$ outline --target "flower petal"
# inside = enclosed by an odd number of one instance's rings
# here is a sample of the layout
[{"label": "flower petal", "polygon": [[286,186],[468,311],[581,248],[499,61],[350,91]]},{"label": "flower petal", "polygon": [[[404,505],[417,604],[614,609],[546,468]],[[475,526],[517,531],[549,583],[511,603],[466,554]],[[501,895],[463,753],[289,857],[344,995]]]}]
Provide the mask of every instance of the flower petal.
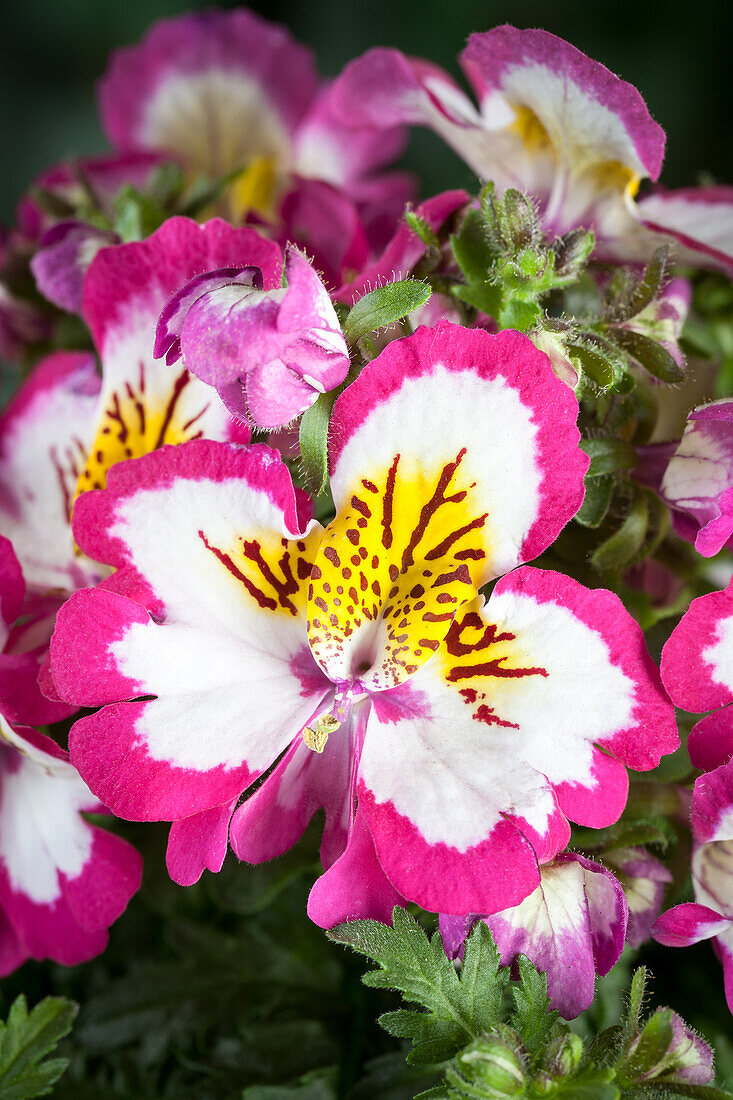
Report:
[{"label": "flower petal", "polygon": [[81,496],[75,510],[76,539],[119,569],[105,588],[77,593],[60,612],[52,645],[53,676],[60,695],[102,703],[119,702],[77,722],[69,738],[73,759],[88,783],[117,814],[137,819],[179,820],[231,800],[274,761],[307,721],[313,710],[312,697],[303,694],[300,667],[305,649],[305,588],[318,530],[301,535],[295,495],[287,468],[269,447],[236,448],[206,440],[158,451],[112,470],[108,490]]},{"label": "flower petal", "polygon": [[679,262],[719,268],[729,274],[733,271],[733,188],[728,186],[713,186],[656,192],[639,202],[637,209],[641,221],[648,229],[674,238],[680,244],[675,254]]},{"label": "flower petal", "polygon": [[75,553],[70,524],[70,513],[77,481],[92,442],[95,410],[98,402],[100,382],[92,355],[58,351],[42,360],[6,407],[0,418],[0,521],[3,531],[13,542],[28,584],[39,589],[58,588],[68,591],[99,578],[101,570]]},{"label": "flower petal", "polygon": [[171,879],[180,885],[188,886],[197,882],[205,869],[215,872],[221,870],[228,846],[229,823],[237,801],[232,801],[175,822],[171,825],[166,856],[166,865]]},{"label": "flower petal", "polygon": [[234,422],[215,393],[183,369],[172,370],[152,356],[160,313],[171,299],[195,274],[231,266],[261,268],[266,286],[274,283],[280,270],[279,248],[248,228],[234,229],[218,218],[201,225],[185,217],[171,218],[146,240],[101,250],[92,262],[84,286],[84,313],[103,364],[103,380],[88,462],[79,479],[78,492],[103,487],[109,467],[116,462],[138,456],[165,444],[203,437],[247,442],[249,431]]},{"label": "flower petal", "polygon": [[309,918],[322,928],[329,928],[344,921],[358,919],[372,919],[391,924],[393,906],[403,905],[405,901],[386,876],[379,863],[363,811],[359,808],[356,813],[344,852],[316,882],[310,892],[307,909]]},{"label": "flower petal", "polygon": [[331,423],[330,462],[338,531],[356,530],[359,544],[380,559],[372,568],[388,577],[390,565],[409,567],[412,561],[464,560],[477,587],[544,550],[579,507],[587,458],[577,446],[577,404],[571,391],[556,378],[548,359],[525,337],[508,330],[496,336],[444,322],[389,344],[337,401]]},{"label": "flower petal", "polygon": [[733,764],[726,764],[701,776],[695,781],[692,804],[692,828],[695,839],[700,842],[733,841]]},{"label": "flower petal", "polygon": [[250,11],[241,10],[227,13],[213,11],[157,21],[140,44],[117,52],[99,90],[103,125],[110,140],[121,149],[166,149],[186,159],[196,171],[214,179],[259,157],[287,162],[291,135],[316,92],[316,76],[309,50],[295,42],[284,29],[269,23]]},{"label": "flower petal", "polygon": [[728,763],[733,756],[733,708],[727,707],[708,715],[696,724],[691,730],[687,746],[691,761],[694,767],[705,771],[709,771]]},{"label": "flower petal", "polygon": [[665,946],[680,947],[688,946],[716,936],[733,925],[733,919],[725,917],[706,906],[695,903],[684,903],[669,910],[660,916],[653,926],[652,933],[654,939]]},{"label": "flower petal", "polygon": [[637,176],[658,177],[663,161],[665,139],[663,130],[652,119],[640,93],[633,87],[556,35],[537,29],[522,30],[509,26],[500,26],[488,32],[472,34],[461,60],[480,97],[483,114],[488,114],[487,104],[498,92],[515,108],[531,112],[540,123],[556,151],[573,168],[618,164],[628,168]]},{"label": "flower petal", "polygon": [[687,710],[699,712],[716,708],[733,702],[733,583],[723,591],[710,593],[693,600],[664,647],[661,660],[661,673],[664,685],[675,704]]},{"label": "flower petal", "polygon": [[50,957],[69,966],[97,955],[107,943],[106,928],[122,913],[130,897],[140,886],[142,866],[139,854],[124,841],[85,823],[80,811],[97,811],[101,808],[77,774],[50,739],[31,740],[2,723],[2,777],[0,781],[0,902],[29,955],[38,958]]},{"label": "flower petal", "polygon": [[596,973],[606,974],[619,958],[624,944],[627,914],[623,890],[613,875],[600,865],[576,855],[559,856],[555,863],[541,868],[541,884],[519,905],[484,918],[500,949],[502,965],[511,965],[519,954],[524,954],[540,969],[547,973],[549,996],[552,1004],[565,1019],[572,1019],[591,1004],[594,998]]}]

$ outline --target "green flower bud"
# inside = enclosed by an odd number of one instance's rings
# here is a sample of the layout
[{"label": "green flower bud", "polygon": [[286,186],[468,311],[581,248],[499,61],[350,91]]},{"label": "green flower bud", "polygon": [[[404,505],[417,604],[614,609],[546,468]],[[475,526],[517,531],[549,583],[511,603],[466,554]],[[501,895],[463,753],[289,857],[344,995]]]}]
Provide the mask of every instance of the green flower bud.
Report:
[{"label": "green flower bud", "polygon": [[572,1032],[568,1033],[555,1039],[547,1048],[545,1060],[545,1065],[548,1073],[554,1077],[567,1077],[574,1073],[578,1066],[583,1052],[583,1043],[580,1037]]},{"label": "green flower bud", "polygon": [[474,1086],[479,1085],[486,1089],[487,1100],[498,1100],[505,1097],[517,1097],[523,1095],[525,1088],[524,1066],[521,1057],[509,1046],[499,1040],[488,1037],[483,1037],[476,1040],[461,1052],[457,1058],[458,1067],[468,1082]]}]

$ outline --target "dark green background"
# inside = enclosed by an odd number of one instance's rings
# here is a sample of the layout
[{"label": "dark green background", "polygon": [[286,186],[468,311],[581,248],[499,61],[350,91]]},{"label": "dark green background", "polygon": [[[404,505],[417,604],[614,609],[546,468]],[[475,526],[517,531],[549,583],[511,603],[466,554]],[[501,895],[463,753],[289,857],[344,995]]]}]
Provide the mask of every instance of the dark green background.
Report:
[{"label": "dark green background", "polygon": [[[720,2],[596,0],[544,3],[539,0],[369,0],[281,0],[275,3],[254,2],[251,6],[266,17],[286,23],[296,36],[316,49],[323,74],[334,74],[352,57],[376,44],[391,45],[428,57],[458,74],[455,58],[469,33],[509,21],[520,27],[541,26],[563,36],[640,88],[654,116],[668,132],[668,153],[663,178],[672,187],[698,181],[702,172],[720,182],[733,182],[733,127],[729,113],[733,5]],[[0,220],[9,221],[18,197],[32,177],[50,163],[68,155],[101,151],[105,146],[96,115],[94,85],[114,47],[135,42],[155,18],[210,5],[182,0],[5,0],[0,35],[0,113],[4,156],[0,182]],[[407,159],[422,175],[424,193],[471,179],[431,134],[414,139]]]}]

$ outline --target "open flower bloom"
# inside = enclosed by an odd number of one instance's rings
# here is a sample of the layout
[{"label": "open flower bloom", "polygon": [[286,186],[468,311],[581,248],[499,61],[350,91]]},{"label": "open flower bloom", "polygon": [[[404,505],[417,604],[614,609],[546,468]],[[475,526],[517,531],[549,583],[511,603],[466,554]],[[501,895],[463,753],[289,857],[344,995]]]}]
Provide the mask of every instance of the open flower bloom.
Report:
[{"label": "open flower bloom", "polygon": [[285,264],[286,287],[264,290],[259,268],[218,270],[199,275],[185,285],[166,306],[158,324],[154,354],[172,364],[181,358],[185,367],[195,376],[214,387],[225,405],[234,415],[265,429],[284,427],[314,403],[319,394],[341,384],[350,366],[348,349],[330,296],[307,258],[292,245],[287,248]]},{"label": "open flower bloom", "polygon": [[733,674],[733,580],[727,589],[705,595],[693,600],[664,647],[661,662],[661,674],[665,688],[676,705],[690,712],[711,712],[693,727],[687,744],[693,766],[707,771],[727,762],[733,755]]},{"label": "open flower bloom", "polygon": [[[239,172],[229,192],[229,213],[237,219],[250,209],[267,217],[277,213],[284,196],[304,190],[299,209],[301,227],[305,216],[307,237],[319,242],[330,234],[325,204],[343,232],[348,232],[346,206],[357,212],[366,232],[384,244],[385,227],[379,225],[380,213],[388,214],[390,233],[412,191],[405,174],[374,174],[402,152],[405,131],[392,125],[345,126],[332,109],[330,87],[319,80],[310,51],[292,39],[287,31],[246,10],[185,15],[156,23],[139,45],[117,51],[99,89],[102,125],[115,148],[122,150],[167,150],[202,175],[213,178]],[[314,183],[318,202],[307,202]]]},{"label": "open flower bloom", "polygon": [[86,823],[80,812],[104,812],[55,742],[23,724],[51,722],[67,716],[73,707],[43,698],[37,684],[40,655],[44,652],[53,624],[53,610],[40,601],[26,598],[21,568],[8,540],[0,537],[0,976],[8,973],[28,957],[53,959],[66,964],[80,963],[105,949],[108,927],[123,911],[130,897],[140,885],[141,861],[137,852],[122,840]]},{"label": "open flower bloom", "polygon": [[602,866],[577,854],[565,853],[541,867],[540,883],[520,904],[485,917],[441,917],[440,928],[447,953],[454,958],[461,952],[467,936],[478,919],[483,919],[490,929],[501,955],[501,965],[511,965],[521,953],[547,974],[548,995],[554,1008],[566,1019],[574,1018],[594,1001],[596,975],[606,975],[618,960],[623,949],[627,923],[627,907],[623,889],[615,877]]},{"label": "open flower bloom", "polygon": [[121,817],[172,820],[168,865],[177,881],[193,881],[205,866],[218,869],[225,853],[228,819],[241,792],[272,767],[266,779],[234,813],[230,835],[236,854],[253,863],[289,849],[319,806],[327,813],[321,856],[327,871],[312,890],[308,912],[324,926],[355,915],[387,917],[400,897],[444,913],[490,912],[519,903],[539,882],[538,860],[549,860],[568,843],[568,818],[597,827],[618,819],[627,798],[627,765],[646,770],[678,743],[671,710],[637,628],[615,596],[543,570],[521,569],[500,581],[487,605],[476,589],[545,549],[580,505],[587,459],[578,447],[576,399],[526,337],[509,331],[493,336],[444,323],[388,345],[336,402],[330,433],[331,482],[337,515],[327,529],[299,519],[302,503],[279,456],[264,446],[241,448],[203,441],[165,449],[112,470],[107,491],[84,495],[75,506],[74,533],[82,549],[118,570],[97,589],[76,593],[60,612],[52,648],[53,676],[61,698],[102,709],[76,723],[70,737],[72,758],[91,788]]},{"label": "open flower bloom", "polygon": [[29,584],[37,589],[58,588],[65,592],[96,581],[106,572],[80,555],[71,535],[70,514],[76,496],[89,488],[103,486],[110,465],[162,445],[202,437],[240,441],[249,440],[249,428],[234,421],[214,391],[182,368],[172,369],[152,357],[157,320],[168,299],[197,272],[232,264],[257,264],[268,286],[279,282],[280,249],[250,229],[233,229],[218,218],[201,226],[186,218],[173,218],[145,241],[103,249],[95,258],[86,277],[84,311],[103,365],[100,379],[91,356],[77,353],[55,353],[41,363],[0,416],[0,522],[3,532],[12,539]]},{"label": "open flower bloom", "polygon": [[595,229],[602,252],[610,258],[640,260],[650,255],[661,234],[675,239],[701,263],[733,268],[733,241],[725,221],[732,222],[733,197],[729,188],[688,189],[633,202],[642,178],[658,179],[663,160],[665,137],[636,89],[565,41],[546,31],[503,26],[471,36],[460,61],[479,102],[478,109],[446,73],[424,60],[409,58],[394,49],[375,49],[350,64],[336,83],[333,94],[345,120],[358,124],[422,124],[434,129],[484,179],[492,179],[501,191],[510,186],[530,193],[539,201],[548,229],[560,234],[580,225]]},{"label": "open flower bloom", "polygon": [[653,926],[652,933],[657,941],[668,946],[683,947],[711,938],[714,948],[723,966],[725,991],[728,1006],[733,1013],[733,764],[725,763],[697,779],[693,793],[692,824],[695,841],[692,862],[692,876],[696,901],[675,906],[662,915]]},{"label": "open flower bloom", "polygon": [[653,485],[672,510],[672,518],[676,532],[695,546],[697,552],[708,558],[731,544],[733,533],[733,400],[722,399],[693,409],[689,414],[680,444],[659,444],[640,449],[642,460],[638,474],[641,480]]}]

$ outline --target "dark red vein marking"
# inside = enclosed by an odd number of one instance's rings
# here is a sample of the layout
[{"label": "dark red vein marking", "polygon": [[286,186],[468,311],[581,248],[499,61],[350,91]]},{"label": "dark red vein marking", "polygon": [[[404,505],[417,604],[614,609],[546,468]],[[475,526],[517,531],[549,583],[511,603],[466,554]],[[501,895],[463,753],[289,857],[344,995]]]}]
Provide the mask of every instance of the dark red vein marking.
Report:
[{"label": "dark red vein marking", "polygon": [[383,529],[382,536],[382,543],[385,549],[390,549],[393,541],[392,523],[394,495],[397,469],[401,455],[397,453],[388,472],[382,506],[382,517],[381,524]]}]

